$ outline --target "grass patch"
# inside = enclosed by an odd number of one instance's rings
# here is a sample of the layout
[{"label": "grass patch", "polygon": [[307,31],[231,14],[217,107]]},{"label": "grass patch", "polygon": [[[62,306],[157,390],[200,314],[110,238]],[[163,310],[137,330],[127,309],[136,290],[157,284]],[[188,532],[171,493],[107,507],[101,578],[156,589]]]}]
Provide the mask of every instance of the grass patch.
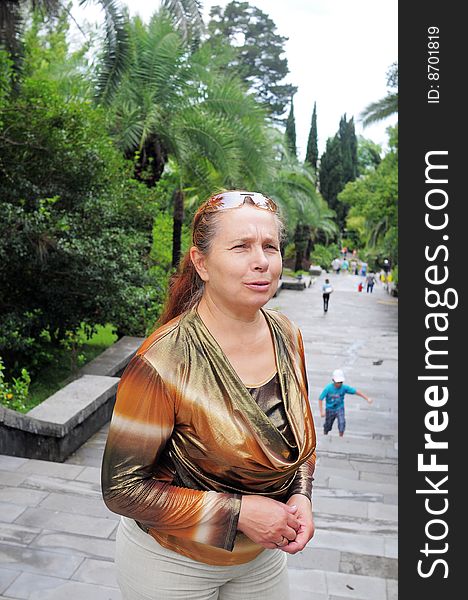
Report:
[{"label": "grass patch", "polygon": [[[22,412],[26,412],[32,409],[61,388],[74,378],[72,355],[72,350],[58,350],[55,356],[52,364],[44,368],[40,372],[31,383],[27,400],[25,404],[25,408]],[[83,331],[81,332],[80,341],[82,342],[78,349],[79,367],[81,367],[95,358],[118,339],[111,324],[104,327],[98,326],[97,331],[88,341]]]}]

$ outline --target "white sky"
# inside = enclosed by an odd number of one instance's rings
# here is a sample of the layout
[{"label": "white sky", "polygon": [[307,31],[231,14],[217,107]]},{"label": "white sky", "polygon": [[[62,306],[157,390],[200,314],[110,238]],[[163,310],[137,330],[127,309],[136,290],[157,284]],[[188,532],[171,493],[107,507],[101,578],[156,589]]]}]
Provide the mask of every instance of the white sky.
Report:
[{"label": "white sky", "polygon": [[[256,6],[269,15],[275,23],[279,34],[289,38],[285,45],[290,73],[285,81],[299,87],[294,99],[298,153],[300,158],[304,159],[314,102],[317,102],[317,122],[319,154],[324,151],[327,138],[333,136],[338,130],[340,117],[345,113],[348,119],[354,115],[356,132],[386,147],[387,137],[385,129],[396,122],[396,115],[364,130],[358,121],[358,115],[368,104],[385,96],[387,92],[386,81],[386,72],[390,64],[398,60],[397,19],[398,0],[250,0],[250,4]],[[138,14],[146,21],[160,5],[159,0],[124,0],[132,16]],[[78,22],[84,19],[91,21],[101,19],[95,4],[91,3],[84,9],[72,11]],[[230,0],[204,0],[205,23],[208,19],[210,7],[216,5],[226,6]]]}]

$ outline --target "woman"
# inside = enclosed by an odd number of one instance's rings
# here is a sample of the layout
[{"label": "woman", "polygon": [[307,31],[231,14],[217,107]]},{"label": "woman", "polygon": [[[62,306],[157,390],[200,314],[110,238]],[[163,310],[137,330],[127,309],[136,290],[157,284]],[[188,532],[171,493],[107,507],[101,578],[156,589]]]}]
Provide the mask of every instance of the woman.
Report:
[{"label": "woman", "polygon": [[258,193],[231,191],[214,195],[198,209],[193,221],[193,244],[171,286],[168,302],[159,327],[140,347],[121,378],[103,461],[102,480],[104,500],[109,508],[122,516],[117,535],[116,560],[119,584],[125,600],[207,599],[284,600],[288,598],[286,557],[303,549],[314,533],[310,495],[315,461],[315,434],[308,398],[303,346],[300,332],[284,315],[261,309],[276,291],[282,266],[280,247],[281,225],[274,202]]},{"label": "woman", "polygon": [[330,295],[333,291],[333,287],[332,287],[328,278],[327,278],[322,286],[323,305],[324,311],[324,312],[328,312],[328,307]]}]

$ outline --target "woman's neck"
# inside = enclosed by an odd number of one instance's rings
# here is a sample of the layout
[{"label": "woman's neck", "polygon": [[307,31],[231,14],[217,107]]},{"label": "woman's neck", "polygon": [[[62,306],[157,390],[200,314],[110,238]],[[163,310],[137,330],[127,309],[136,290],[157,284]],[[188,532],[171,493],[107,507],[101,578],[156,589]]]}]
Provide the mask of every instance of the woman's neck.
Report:
[{"label": "woman's neck", "polygon": [[216,304],[208,295],[204,294],[197,307],[197,312],[207,327],[216,338],[227,338],[247,339],[252,336],[256,336],[258,332],[264,328],[265,324],[265,320],[260,310],[256,309],[241,311],[235,311],[223,306]]}]

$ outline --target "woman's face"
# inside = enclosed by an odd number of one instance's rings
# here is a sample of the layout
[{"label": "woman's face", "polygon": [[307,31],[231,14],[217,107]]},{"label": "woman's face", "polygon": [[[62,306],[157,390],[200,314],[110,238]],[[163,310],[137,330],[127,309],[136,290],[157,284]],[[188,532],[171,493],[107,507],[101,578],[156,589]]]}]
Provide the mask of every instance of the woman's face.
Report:
[{"label": "woman's face", "polygon": [[198,272],[205,283],[205,293],[217,305],[233,312],[258,310],[271,298],[276,291],[282,268],[279,239],[278,222],[274,214],[267,210],[245,205],[239,208],[220,212],[217,230],[208,255],[198,254],[198,258],[194,261]]}]

